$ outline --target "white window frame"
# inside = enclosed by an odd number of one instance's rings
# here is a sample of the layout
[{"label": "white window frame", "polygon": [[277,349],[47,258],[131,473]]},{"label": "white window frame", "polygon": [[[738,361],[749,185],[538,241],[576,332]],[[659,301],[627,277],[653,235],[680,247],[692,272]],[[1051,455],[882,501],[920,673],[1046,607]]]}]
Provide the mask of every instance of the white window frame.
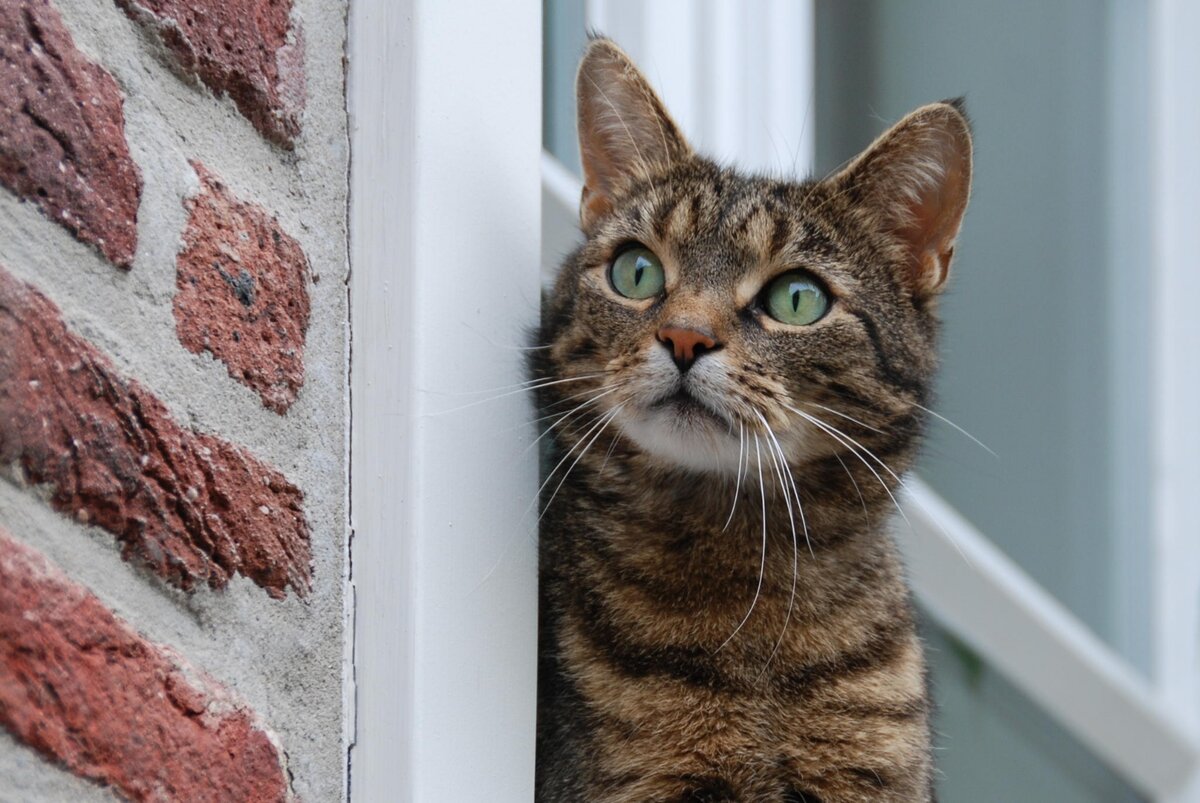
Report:
[{"label": "white window frame", "polygon": [[1154,346],[1154,512],[1153,546],[1156,564],[1153,647],[1156,682],[1171,705],[1195,728],[1200,726],[1200,525],[1197,500],[1200,478],[1200,424],[1195,413],[1200,393],[1200,321],[1191,302],[1200,297],[1200,151],[1200,100],[1193,78],[1200,73],[1200,6],[1190,0],[1157,0],[1152,7],[1154,70],[1154,136],[1155,226],[1153,230],[1155,339]]},{"label": "white window frame", "polygon": [[[587,27],[612,37],[631,55],[668,101],[670,112],[697,148],[719,160],[735,160],[744,168],[774,172],[805,171],[812,163],[815,151],[814,42],[814,0],[586,0]],[[747,81],[750,75],[767,76],[765,81]]]},{"label": "white window frame", "polygon": [[[350,792],[362,800],[532,799],[536,657],[534,519],[525,512],[536,488],[536,455],[515,458],[527,409],[521,392],[475,408],[484,415],[437,414],[475,392],[520,381],[520,332],[536,315],[541,220],[549,252],[560,252],[572,236],[580,189],[571,174],[543,155],[539,182],[541,20],[536,0],[509,3],[355,0],[350,5],[348,106],[351,118],[351,475],[355,712]],[[1200,803],[1200,537],[1194,496],[1200,485],[1200,426],[1193,412],[1200,393],[1200,321],[1192,310],[1200,292],[1200,237],[1193,217],[1200,204],[1200,111],[1192,81],[1200,72],[1200,6],[1185,0],[1153,0],[1151,7],[1154,244],[1140,278],[1153,282],[1153,520],[1150,549],[1152,681],[1147,682],[920,480],[913,479],[902,502],[916,532],[905,541],[916,592],[935,616],[1143,794],[1161,803]],[[767,46],[754,58],[781,59],[774,74],[812,77],[812,2],[754,1],[764,16],[748,23],[733,0],[635,2],[590,0],[588,21],[638,52],[638,42],[689,40],[676,59],[648,66],[686,130],[715,153],[776,166],[785,147],[801,171],[812,162],[813,109],[795,82],[745,93],[745,42],[766,19]],[[767,120],[795,141],[765,144],[737,120]],[[486,314],[462,303],[466,292],[488,297]]]}]

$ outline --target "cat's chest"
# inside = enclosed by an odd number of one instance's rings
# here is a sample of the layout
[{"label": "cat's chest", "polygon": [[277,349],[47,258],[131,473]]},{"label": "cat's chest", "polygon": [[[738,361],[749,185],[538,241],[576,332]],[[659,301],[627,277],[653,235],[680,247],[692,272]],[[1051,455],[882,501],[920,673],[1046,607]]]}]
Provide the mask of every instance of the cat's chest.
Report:
[{"label": "cat's chest", "polygon": [[[782,800],[796,780],[819,757],[827,727],[818,711],[808,712],[801,701],[786,701],[764,689],[750,694],[660,676],[631,679],[620,670],[580,655],[587,669],[578,676],[581,691],[590,702],[597,725],[593,733],[595,771],[604,792],[593,799],[610,803],[656,800]],[[719,791],[722,796],[704,797]]]},{"label": "cat's chest", "polygon": [[750,788],[753,779],[769,769],[767,756],[778,751],[770,747],[795,738],[789,728],[781,728],[779,712],[766,696],[735,693],[715,679],[673,677],[671,667],[633,669],[644,673],[631,679],[631,669],[568,635],[564,644],[572,665],[576,667],[576,682],[581,693],[589,700],[596,723],[593,745],[601,773],[612,778],[639,778],[639,782],[615,795],[612,800],[649,800],[670,799],[681,792],[679,778],[718,777],[740,793]]}]

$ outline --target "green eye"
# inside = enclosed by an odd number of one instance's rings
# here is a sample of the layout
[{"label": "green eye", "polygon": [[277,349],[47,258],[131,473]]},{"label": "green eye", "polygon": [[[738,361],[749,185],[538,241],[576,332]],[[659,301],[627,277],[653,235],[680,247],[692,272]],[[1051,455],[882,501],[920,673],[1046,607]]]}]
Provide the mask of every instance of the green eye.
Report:
[{"label": "green eye", "polygon": [[614,260],[609,271],[610,281],[614,289],[623,296],[633,299],[646,299],[660,294],[664,288],[665,280],[663,268],[660,260],[648,248],[637,246],[622,251]]},{"label": "green eye", "polygon": [[822,318],[829,306],[828,296],[810,275],[803,271],[793,271],[779,276],[768,286],[765,298],[766,311],[774,318],[782,323],[801,326],[811,324]]}]

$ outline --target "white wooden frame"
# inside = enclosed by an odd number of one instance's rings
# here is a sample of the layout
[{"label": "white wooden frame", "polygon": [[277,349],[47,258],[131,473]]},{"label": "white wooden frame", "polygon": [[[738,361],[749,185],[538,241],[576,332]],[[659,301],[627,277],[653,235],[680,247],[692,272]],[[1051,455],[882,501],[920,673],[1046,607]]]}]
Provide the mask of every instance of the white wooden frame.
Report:
[{"label": "white wooden frame", "polygon": [[[1176,715],[1193,728],[1200,728],[1200,514],[1200,417],[1200,320],[1192,302],[1200,296],[1200,107],[1200,96],[1194,78],[1200,74],[1200,5],[1190,0],[1155,0],[1151,9],[1153,68],[1153,162],[1155,201],[1152,251],[1155,264],[1152,320],[1154,324],[1154,463],[1152,467],[1155,523],[1150,547],[1154,553],[1153,617],[1153,663],[1156,683]],[[1200,800],[1200,783],[1188,799]]]},{"label": "white wooden frame", "polygon": [[[665,98],[673,116],[700,150],[719,159],[736,159],[740,167],[778,173],[781,164],[790,175],[810,169],[815,149],[813,76],[815,60],[813,0],[587,0],[587,26],[614,38],[638,63]],[[745,80],[751,75],[768,77],[761,81]]]},{"label": "white wooden frame", "polygon": [[351,795],[366,801],[528,801],[533,791],[536,661],[536,570],[534,517],[526,514],[536,490],[537,454],[522,451],[528,412],[523,394],[494,390],[521,380],[521,332],[537,319],[538,303],[541,5],[535,0],[499,4],[482,0],[355,0],[350,4],[348,101],[352,147],[350,204],[352,589],[355,601],[354,675],[357,719],[350,757]]},{"label": "white wooden frame", "polygon": [[1196,800],[1188,795],[1200,772],[1200,740],[1162,697],[1081,622],[923,482],[911,477],[901,502],[913,530],[899,533],[913,585],[921,602],[945,628],[964,641],[1142,793],[1161,801]]}]

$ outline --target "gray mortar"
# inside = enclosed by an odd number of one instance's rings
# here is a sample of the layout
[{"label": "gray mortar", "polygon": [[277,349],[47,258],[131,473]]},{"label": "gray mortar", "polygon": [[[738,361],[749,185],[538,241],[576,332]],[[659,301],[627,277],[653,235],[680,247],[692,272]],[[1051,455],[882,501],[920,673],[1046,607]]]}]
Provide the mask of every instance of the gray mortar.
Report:
[{"label": "gray mortar", "polygon": [[[229,439],[277,467],[305,493],[314,562],[314,586],[308,598],[276,601],[247,579],[235,578],[225,590],[182,594],[121,560],[113,537],[54,512],[40,495],[11,479],[0,481],[0,520],[17,538],[38,548],[151,640],[171,645],[246,700],[283,743],[296,794],[309,803],[344,799],[346,775],[346,623],[345,604],[347,391],[346,214],[348,147],[344,99],[345,0],[296,0],[294,13],[304,30],[308,95],[301,134],[292,155],[267,144],[230,102],[181,77],[162,60],[160,47],[108,0],[55,0],[80,50],[111,72],[125,94],[126,139],[145,181],[138,222],[139,245],[133,269],[124,273],[8,191],[0,188],[0,265],[41,289],[61,310],[69,325],[107,354],[121,371],[156,393],[180,423]],[[312,309],[305,350],[305,384],[286,418],[265,409],[256,393],[229,378],[224,364],[184,349],[176,337],[171,302],[175,287],[175,261],[186,220],[183,199],[199,189],[189,159],[198,159],[228,184],[237,198],[262,204],[301,245],[319,282],[309,285]],[[72,777],[6,736],[0,739],[0,793],[38,800],[112,800],[110,792]]]},{"label": "gray mortar", "polygon": [[49,767],[36,755],[17,742],[5,731],[0,728],[0,778],[4,778],[0,790],[0,803],[53,803],[73,801],[102,801],[109,803],[119,800],[115,795],[73,775]]}]

